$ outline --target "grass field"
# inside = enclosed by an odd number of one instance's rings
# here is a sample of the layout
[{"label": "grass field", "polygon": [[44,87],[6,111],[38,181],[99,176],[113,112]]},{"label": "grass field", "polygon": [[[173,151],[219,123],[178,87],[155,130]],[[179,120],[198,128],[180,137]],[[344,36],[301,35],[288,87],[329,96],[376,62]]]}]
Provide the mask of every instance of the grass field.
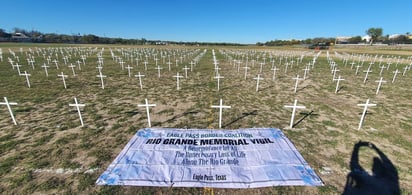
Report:
[{"label": "grass field", "polygon": [[[157,47],[136,47],[101,45],[59,45],[11,44],[1,44],[3,60],[0,64],[0,95],[19,105],[11,106],[18,124],[14,126],[6,107],[0,106],[0,192],[4,194],[74,194],[208,194],[210,190],[198,188],[168,188],[96,186],[95,181],[127,143],[137,130],[147,126],[145,109],[136,107],[146,99],[158,106],[151,109],[152,127],[192,128],[218,128],[218,113],[210,107],[222,98],[225,104],[233,107],[224,111],[222,128],[231,129],[258,127],[273,127],[282,129],[326,184],[322,187],[277,187],[253,189],[213,189],[215,194],[340,194],[343,190],[347,175],[350,171],[349,164],[354,144],[360,140],[373,142],[388,157],[397,168],[400,187],[403,193],[412,193],[412,143],[411,92],[412,73],[408,70],[405,75],[399,74],[395,82],[391,82],[396,67],[402,72],[411,62],[412,50],[406,49],[337,48],[329,53],[330,60],[336,61],[339,73],[345,80],[340,83],[341,88],[337,94],[325,50],[321,54],[305,80],[298,83],[297,94],[293,92],[295,82],[292,78],[298,74],[302,77],[305,66],[312,61],[317,52],[300,48],[211,48],[161,46]],[[188,72],[188,77],[181,80],[181,90],[176,91],[176,80],[172,76],[179,72],[184,76],[184,65],[190,67],[189,62],[205,50],[207,50],[193,70]],[[110,50],[133,67],[132,76],[139,71],[143,74],[143,91],[139,89],[138,78],[128,77],[128,73],[111,55]],[[289,130],[290,110],[283,107],[293,103],[294,99],[298,99],[298,104],[306,106],[306,110],[298,110],[295,127]],[[8,58],[15,60],[9,49],[20,59],[21,70],[30,73],[31,88],[26,87],[26,81],[9,63]],[[379,94],[375,95],[380,70],[378,61],[381,55],[384,66],[388,60],[394,63],[382,75],[387,82],[383,84]],[[378,106],[369,108],[363,127],[357,131],[362,107],[356,106],[369,99]],[[214,78],[214,68],[211,49],[215,49],[221,73],[225,78],[221,80],[219,92]],[[77,111],[68,105],[74,102],[74,97],[86,105],[82,111],[85,126],[81,127]],[[362,149],[360,157],[361,165],[370,170],[374,153]],[[266,56],[266,63],[263,67],[259,93],[255,91],[257,82],[253,79],[261,69],[257,61],[252,68],[252,60],[258,57],[259,63]],[[102,90],[97,68],[98,54],[104,58],[105,89]],[[249,59],[249,73],[245,80],[243,68],[238,69],[229,59],[243,59],[241,66],[245,66],[246,55]],[[352,54],[366,59],[357,76],[349,63],[359,59]],[[42,66],[49,55],[53,61],[58,55],[59,69],[50,61],[47,78]],[[275,65],[280,69],[276,74],[276,79],[272,82],[270,55],[275,61]],[[371,67],[372,71],[364,84],[365,71],[377,54],[379,58]],[[156,53],[162,67],[160,79],[156,68],[152,53]],[[62,79],[56,76],[63,71],[66,75],[67,89],[63,88]],[[168,57],[161,59],[161,53],[171,55],[171,72],[167,66]],[[81,62],[81,71],[77,67],[77,60],[81,61],[81,55],[87,56],[84,66]],[[31,68],[26,59],[33,55],[35,68]],[[139,67],[131,60],[130,55],[139,56]],[[76,76],[72,76],[72,70],[68,66],[71,62],[75,65]],[[285,74],[286,55],[288,63],[294,63]],[[148,67],[146,72],[144,66],[145,54],[148,54]],[[71,57],[65,66],[62,55]],[[185,55],[176,67],[173,53],[179,61]],[[331,173],[322,174],[326,168],[332,169]],[[345,66],[343,58],[350,58]],[[401,60],[395,66],[398,55]],[[302,62],[296,62],[303,55]]]}]

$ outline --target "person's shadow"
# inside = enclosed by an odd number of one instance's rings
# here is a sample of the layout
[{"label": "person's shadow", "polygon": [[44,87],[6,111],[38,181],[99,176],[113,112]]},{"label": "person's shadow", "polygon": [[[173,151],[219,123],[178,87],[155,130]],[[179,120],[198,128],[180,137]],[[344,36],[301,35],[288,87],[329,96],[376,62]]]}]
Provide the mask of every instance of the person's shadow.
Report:
[{"label": "person's shadow", "polygon": [[[352,194],[400,194],[399,181],[398,173],[396,168],[383,152],[378,149],[373,143],[360,141],[354,145],[354,147],[350,163],[351,172],[348,174],[345,189],[344,187],[343,195]],[[372,171],[372,176],[360,165],[359,160],[359,150],[361,147],[365,147],[369,148],[377,153],[379,157],[374,156],[373,160]]]}]

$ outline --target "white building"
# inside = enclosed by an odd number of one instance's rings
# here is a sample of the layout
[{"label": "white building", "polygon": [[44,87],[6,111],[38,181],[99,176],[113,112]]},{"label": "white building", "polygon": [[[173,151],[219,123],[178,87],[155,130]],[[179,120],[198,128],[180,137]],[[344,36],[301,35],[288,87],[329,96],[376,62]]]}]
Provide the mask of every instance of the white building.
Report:
[{"label": "white building", "polygon": [[335,44],[345,44],[350,42],[350,39],[353,37],[345,36],[338,36],[337,38],[336,36]]},{"label": "white building", "polygon": [[362,41],[364,41],[368,43],[371,41],[372,37],[368,35],[366,35],[362,37]]},{"label": "white building", "polygon": [[396,39],[402,36],[401,34],[392,34],[394,35],[390,35],[388,38],[391,40]]}]

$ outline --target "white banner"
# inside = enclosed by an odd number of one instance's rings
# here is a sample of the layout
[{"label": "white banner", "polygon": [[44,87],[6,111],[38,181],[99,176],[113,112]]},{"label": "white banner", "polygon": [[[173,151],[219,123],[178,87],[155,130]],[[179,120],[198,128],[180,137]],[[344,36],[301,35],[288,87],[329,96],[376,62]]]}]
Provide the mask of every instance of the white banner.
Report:
[{"label": "white banner", "polygon": [[290,186],[295,185],[318,186],[323,185],[322,181],[310,167],[297,150],[280,129],[266,128],[230,130],[179,129],[169,129],[147,128],[138,131],[108,168],[97,180],[97,185],[122,185],[145,186],[201,187],[222,188],[249,188],[273,186]]}]

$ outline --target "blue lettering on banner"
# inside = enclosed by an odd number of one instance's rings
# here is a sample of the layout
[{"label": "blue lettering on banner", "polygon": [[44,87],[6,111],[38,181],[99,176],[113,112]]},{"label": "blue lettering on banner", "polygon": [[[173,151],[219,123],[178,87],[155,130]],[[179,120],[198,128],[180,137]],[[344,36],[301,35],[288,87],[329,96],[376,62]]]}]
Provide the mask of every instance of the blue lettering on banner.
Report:
[{"label": "blue lettering on banner", "polygon": [[261,128],[230,130],[183,129],[145,128],[137,132],[103,174],[95,181],[99,185],[165,186],[184,187],[242,188],[294,185],[319,186],[323,185],[322,181],[310,167],[287,137],[279,129],[271,128]]}]

